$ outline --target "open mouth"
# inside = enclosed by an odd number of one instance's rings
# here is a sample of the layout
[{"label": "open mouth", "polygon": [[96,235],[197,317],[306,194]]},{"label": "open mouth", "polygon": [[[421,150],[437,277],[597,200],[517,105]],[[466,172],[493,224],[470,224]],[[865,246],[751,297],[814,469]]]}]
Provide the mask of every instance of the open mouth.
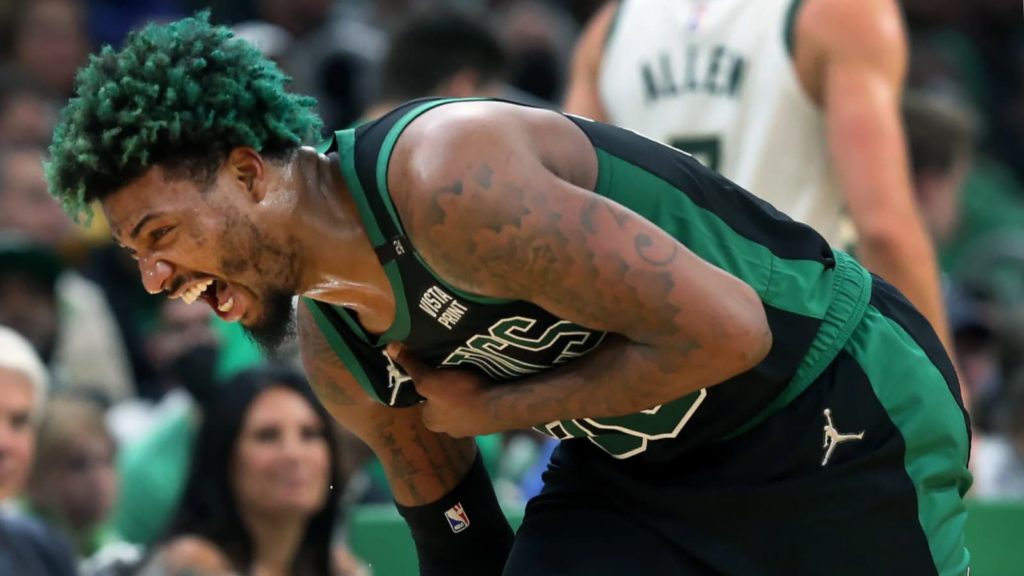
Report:
[{"label": "open mouth", "polygon": [[191,304],[198,300],[204,300],[219,317],[230,322],[238,321],[244,314],[245,310],[241,295],[228,282],[212,277],[204,277],[191,282],[176,293],[172,298],[181,298],[186,304]]}]

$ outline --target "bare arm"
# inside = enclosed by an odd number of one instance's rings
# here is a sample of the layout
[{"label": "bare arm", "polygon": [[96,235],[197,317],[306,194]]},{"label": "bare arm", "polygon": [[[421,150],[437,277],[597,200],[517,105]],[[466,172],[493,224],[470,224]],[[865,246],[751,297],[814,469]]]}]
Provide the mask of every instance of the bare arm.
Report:
[{"label": "bare arm", "polygon": [[[537,146],[547,146],[594,161],[592,149],[583,133],[566,119],[553,115],[543,143],[531,139],[513,111],[493,104],[450,114],[442,130],[425,115],[423,125],[413,124],[406,144],[400,141],[392,161],[391,190],[406,190],[398,206],[414,243],[432,266],[456,286],[481,294],[530,301],[571,322],[615,334],[603,347],[568,367],[496,389],[489,409],[504,429],[569,418],[615,416],[650,408],[723,381],[752,367],[766,355],[772,343],[763,307],[753,289],[722,270],[709,265],[649,221],[615,203],[554,175],[537,155]],[[418,136],[431,133],[429,146],[417,146]]]},{"label": "bare arm", "polygon": [[797,61],[806,85],[824,107],[829,148],[858,237],[858,255],[867,267],[896,286],[927,317],[946,346],[950,349],[949,331],[942,299],[935,253],[913,196],[906,142],[901,123],[900,102],[907,61],[907,46],[898,8],[894,0],[819,0],[809,3],[797,22]]},{"label": "bare arm", "polygon": [[299,329],[302,346],[302,358],[312,386],[323,404],[340,423],[367,443],[381,461],[396,500],[405,506],[416,506],[434,502],[452,490],[463,477],[473,461],[476,449],[474,439],[456,439],[426,430],[421,418],[421,407],[398,409],[384,406],[370,399],[344,367],[319,330],[308,310],[300,305],[299,314]]},{"label": "bare arm", "polygon": [[604,45],[618,6],[617,0],[606,3],[599,11],[592,16],[580,37],[576,46],[570,71],[570,76],[563,109],[567,112],[599,121],[607,121],[607,114],[601,101],[598,81]]}]

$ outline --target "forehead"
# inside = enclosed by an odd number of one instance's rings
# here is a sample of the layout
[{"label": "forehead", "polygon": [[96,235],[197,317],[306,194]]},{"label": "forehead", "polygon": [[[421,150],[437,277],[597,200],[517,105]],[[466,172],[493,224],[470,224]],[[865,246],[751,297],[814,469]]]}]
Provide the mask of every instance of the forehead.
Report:
[{"label": "forehead", "polygon": [[249,427],[298,420],[316,420],[316,415],[304,397],[289,389],[278,385],[261,393],[252,404],[246,417],[246,422]]},{"label": "forehead", "polygon": [[4,367],[0,367],[0,411],[25,410],[30,408],[33,400],[33,387],[28,377],[21,372]]},{"label": "forehead", "polygon": [[151,168],[140,177],[113,192],[102,201],[102,208],[114,234],[121,240],[125,240],[135,222],[147,214],[155,211],[171,212],[194,209],[201,198],[198,185],[185,178],[170,178],[160,166]]}]

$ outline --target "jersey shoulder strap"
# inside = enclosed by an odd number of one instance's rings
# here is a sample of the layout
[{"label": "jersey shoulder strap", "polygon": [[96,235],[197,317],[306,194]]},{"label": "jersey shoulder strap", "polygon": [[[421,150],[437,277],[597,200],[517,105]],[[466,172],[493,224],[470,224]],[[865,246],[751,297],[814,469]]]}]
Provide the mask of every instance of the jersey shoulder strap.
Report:
[{"label": "jersey shoulder strap", "polygon": [[[398,260],[412,250],[387,189],[387,169],[391,153],[402,130],[419,115],[434,107],[454,101],[450,99],[425,99],[410,102],[397,108],[378,120],[353,128],[337,131],[317,148],[320,153],[337,153],[341,172],[359,212],[368,236],[390,281],[400,294],[404,292],[405,283]],[[421,399],[412,386],[402,386],[409,380],[393,364],[382,348],[386,342],[403,340],[410,332],[409,308],[402,302],[397,303],[395,321],[386,334],[375,338],[366,333],[349,311],[342,307],[302,297],[303,302],[331,347],[363,389],[373,398],[392,406],[409,406]]]}]

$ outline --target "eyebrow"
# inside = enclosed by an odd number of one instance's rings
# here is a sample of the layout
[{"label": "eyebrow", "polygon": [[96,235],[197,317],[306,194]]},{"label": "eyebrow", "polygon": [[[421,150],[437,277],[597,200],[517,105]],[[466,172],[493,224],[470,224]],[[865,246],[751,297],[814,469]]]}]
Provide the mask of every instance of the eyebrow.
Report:
[{"label": "eyebrow", "polygon": [[139,234],[146,223],[159,216],[163,215],[163,212],[154,212],[148,214],[141,219],[135,226],[130,233],[130,237],[132,240],[136,240]]}]

